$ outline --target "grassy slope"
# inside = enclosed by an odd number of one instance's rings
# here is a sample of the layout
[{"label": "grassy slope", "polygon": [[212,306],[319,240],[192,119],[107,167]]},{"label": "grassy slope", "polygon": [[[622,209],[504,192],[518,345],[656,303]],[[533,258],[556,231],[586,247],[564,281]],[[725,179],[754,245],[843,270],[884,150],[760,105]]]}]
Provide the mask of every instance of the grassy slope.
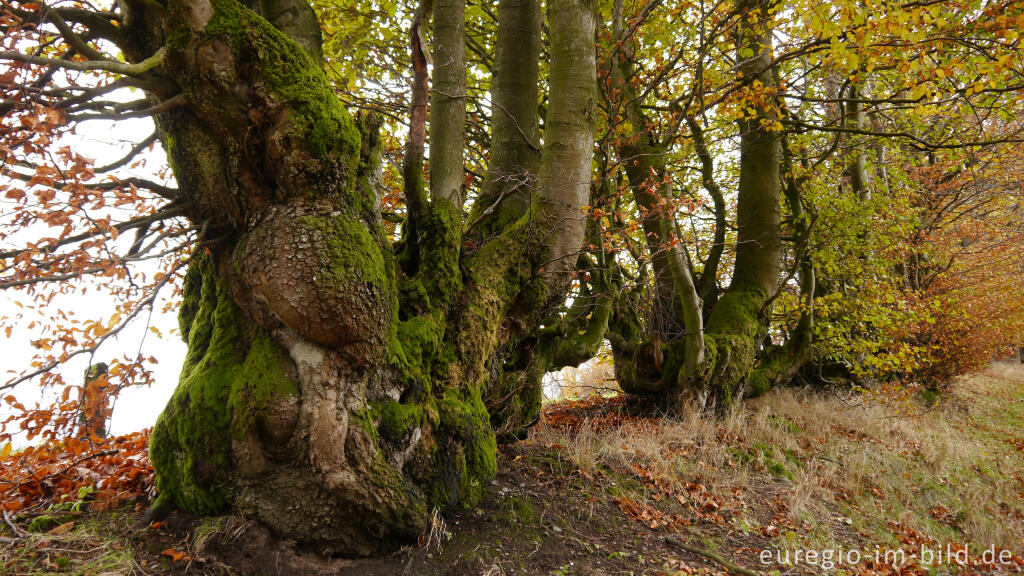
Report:
[{"label": "grassy slope", "polygon": [[[955,383],[939,405],[931,409],[915,401],[897,401],[889,391],[876,393],[874,402],[780,390],[747,404],[742,412],[721,423],[695,418],[666,421],[636,416],[620,400],[570,403],[552,407],[529,440],[503,449],[497,477],[480,508],[439,517],[421,547],[373,561],[320,560],[281,544],[257,528],[232,520],[201,520],[174,515],[165,525],[134,534],[127,528],[134,514],[124,510],[79,518],[65,533],[27,536],[0,551],[0,574],[266,573],[272,564],[282,574],[672,574],[725,573],[720,563],[669,544],[666,536],[762,573],[821,573],[821,568],[802,561],[794,566],[760,563],[761,550],[853,550],[938,548],[947,543],[970,545],[974,567],[936,566],[931,573],[980,573],[989,567],[977,563],[991,544],[1024,555],[1024,367],[1001,364]],[[929,573],[910,559],[900,571],[865,561],[832,572],[838,574]],[[177,562],[159,553],[169,548],[190,554]],[[1003,565],[1003,574],[1024,571],[1024,565]]]}]

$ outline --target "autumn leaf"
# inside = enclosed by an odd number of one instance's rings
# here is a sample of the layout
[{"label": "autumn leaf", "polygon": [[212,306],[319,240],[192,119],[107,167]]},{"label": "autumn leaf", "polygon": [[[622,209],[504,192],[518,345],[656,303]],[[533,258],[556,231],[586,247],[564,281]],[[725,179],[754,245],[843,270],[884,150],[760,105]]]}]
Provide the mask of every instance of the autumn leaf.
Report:
[{"label": "autumn leaf", "polygon": [[73,521],[61,524],[48,531],[48,535],[49,534],[57,535],[66,533],[74,527],[76,523]]},{"label": "autumn leaf", "polygon": [[163,556],[169,557],[173,561],[171,562],[175,563],[182,560],[187,561],[191,561],[194,559],[186,553],[173,549],[166,549],[159,553]]}]

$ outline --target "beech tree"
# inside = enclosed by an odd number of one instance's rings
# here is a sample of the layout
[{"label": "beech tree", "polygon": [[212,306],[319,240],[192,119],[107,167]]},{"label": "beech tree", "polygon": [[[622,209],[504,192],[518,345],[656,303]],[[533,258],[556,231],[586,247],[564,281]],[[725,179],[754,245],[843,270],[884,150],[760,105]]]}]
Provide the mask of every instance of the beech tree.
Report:
[{"label": "beech tree", "polygon": [[[529,196],[517,215],[471,251],[463,243],[464,4],[447,0],[421,6],[410,32],[415,75],[404,172],[408,215],[400,248],[394,252],[382,229],[378,192],[379,122],[366,113],[353,118],[335,96],[322,68],[319,25],[307,1],[244,5],[233,0],[157,3],[127,2],[107,14],[78,8],[6,5],[7,27],[40,36],[40,44],[2,51],[3,59],[45,69],[32,84],[29,101],[5,103],[13,108],[39,103],[50,108],[152,114],[177,182],[176,190],[150,187],[167,198],[158,215],[174,210],[198,228],[184,283],[179,324],[190,349],[178,388],[152,432],[151,449],[160,495],[153,512],[179,507],[201,513],[239,511],[292,538],[335,553],[370,554],[388,550],[421,534],[431,509],[476,499],[495,472],[495,438],[483,400],[489,377],[488,360],[513,328],[506,319],[518,308],[526,323],[539,304],[564,298],[585,225],[580,209],[588,200],[593,149],[595,82],[593,6],[573,0],[549,3],[549,95],[541,159],[527,172]],[[51,87],[56,70],[110,71],[119,79],[96,87]],[[540,8],[529,2],[501,8],[504,14],[529,19],[527,60],[539,59]],[[111,105],[98,98],[116,86],[141,87],[146,97],[129,105]],[[433,18],[433,89],[429,90],[421,22]],[[537,114],[496,126],[496,141],[513,141],[501,131],[536,130]],[[424,177],[427,100],[431,108],[429,187]],[[537,81],[532,86],[512,87],[508,99],[536,98]],[[64,54],[42,55],[56,42],[66,45]],[[509,212],[491,211],[479,217],[485,222]]]},{"label": "beech tree", "polygon": [[[723,414],[743,399],[793,379],[805,364],[846,361],[851,349],[814,347],[823,333],[867,340],[878,326],[865,311],[843,325],[842,308],[894,277],[909,255],[883,250],[923,228],[907,213],[878,235],[881,205],[908,206],[913,160],[981,148],[993,159],[1020,140],[1019,61],[1003,57],[1020,39],[1007,33],[1022,17],[1012,3],[933,14],[934,2],[902,6],[736,0],[732,3],[499,0],[496,7],[462,0],[423,0],[402,19],[390,3],[328,6],[301,0],[122,0],[106,12],[86,3],[3,2],[3,144],[5,197],[11,202],[0,288],[25,290],[44,303],[71,280],[94,276],[123,299],[110,321],[63,319],[35,344],[43,356],[1,387],[4,391],[34,380],[59,389],[59,364],[87,354],[154,307],[162,290],[180,290],[179,326],[189,350],[176,391],[152,431],[150,451],[160,494],[147,519],[178,508],[202,514],[239,513],[322,552],[351,555],[384,553],[420,536],[433,511],[476,502],[495,473],[497,441],[518,438],[540,415],[544,373],[588,360],[609,342],[619,383],[626,393],[658,396],[671,409]],[[157,129],[117,162],[98,167],[59,140],[89,120],[152,117]],[[22,428],[56,437],[74,427],[78,405],[65,395],[51,407],[28,408],[7,397]],[[124,170],[159,142],[174,181],[130,175]],[[141,355],[108,365],[109,386],[146,378],[148,357]],[[901,68],[911,53],[935,59],[911,82]],[[1015,235],[1005,234],[999,254],[1015,254]],[[138,263],[159,261],[160,273],[140,273]],[[1009,13],[992,27],[983,23],[988,12]],[[943,86],[954,70],[972,79]],[[358,58],[336,52],[364,44]],[[1008,197],[1013,179],[990,196]]]}]

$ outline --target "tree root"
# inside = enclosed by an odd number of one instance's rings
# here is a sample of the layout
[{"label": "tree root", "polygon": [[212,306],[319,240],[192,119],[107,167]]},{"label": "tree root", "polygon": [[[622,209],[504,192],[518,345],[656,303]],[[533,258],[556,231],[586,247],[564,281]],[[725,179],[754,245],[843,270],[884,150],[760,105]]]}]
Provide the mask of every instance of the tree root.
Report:
[{"label": "tree root", "polygon": [[761,576],[757,572],[741,567],[707,550],[686,544],[674,538],[666,536],[664,540],[667,544],[698,555],[705,557],[714,561],[730,571],[747,576]]}]

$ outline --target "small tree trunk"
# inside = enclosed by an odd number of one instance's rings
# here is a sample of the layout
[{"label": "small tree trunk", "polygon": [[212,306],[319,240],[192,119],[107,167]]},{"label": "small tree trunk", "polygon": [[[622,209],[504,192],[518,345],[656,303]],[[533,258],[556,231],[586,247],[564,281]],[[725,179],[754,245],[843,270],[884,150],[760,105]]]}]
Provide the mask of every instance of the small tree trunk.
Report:
[{"label": "small tree trunk", "polygon": [[79,436],[87,438],[105,438],[107,434],[106,424],[110,416],[110,394],[108,388],[107,366],[104,362],[90,366],[85,378],[82,388],[80,404],[81,408],[79,432]]}]

